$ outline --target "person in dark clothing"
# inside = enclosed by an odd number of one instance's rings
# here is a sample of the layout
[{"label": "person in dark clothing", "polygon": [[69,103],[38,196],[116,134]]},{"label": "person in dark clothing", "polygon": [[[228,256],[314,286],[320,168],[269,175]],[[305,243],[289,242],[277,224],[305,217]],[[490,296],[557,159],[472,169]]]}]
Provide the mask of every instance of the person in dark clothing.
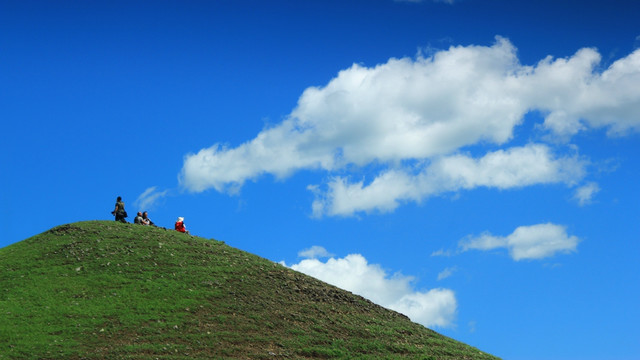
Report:
[{"label": "person in dark clothing", "polygon": [[124,219],[128,216],[125,210],[125,205],[120,196],[118,196],[114,211],[112,211],[112,214],[115,215],[115,221],[119,221],[124,223],[128,222]]}]

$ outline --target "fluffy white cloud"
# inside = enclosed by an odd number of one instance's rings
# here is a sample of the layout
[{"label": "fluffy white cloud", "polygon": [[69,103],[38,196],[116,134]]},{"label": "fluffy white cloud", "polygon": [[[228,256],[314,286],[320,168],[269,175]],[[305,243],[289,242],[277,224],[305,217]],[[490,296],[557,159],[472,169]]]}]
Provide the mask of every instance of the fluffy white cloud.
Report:
[{"label": "fluffy white cloud", "polygon": [[[512,138],[514,130],[528,112],[536,110],[546,115],[542,127],[565,139],[583,129],[606,128],[611,135],[640,130],[640,54],[639,50],[615,62],[603,72],[596,72],[601,57],[594,49],[581,49],[569,58],[557,59],[548,57],[533,66],[520,65],[515,47],[506,39],[498,38],[492,46],[456,46],[427,57],[389,59],[386,63],[371,67],[356,64],[342,71],[324,86],[307,88],[300,97],[297,105],[282,123],[263,130],[253,139],[233,149],[218,144],[186,156],[180,176],[182,186],[194,192],[211,188],[232,193],[238,191],[246,181],[268,174],[281,178],[304,169],[321,169],[330,172],[373,164],[385,168],[370,185],[352,184],[342,178],[335,178],[313,206],[314,213],[347,214],[351,211],[392,210],[403,200],[419,200],[430,194],[434,185],[441,189],[469,189],[475,186],[516,187],[550,181],[543,176],[562,177],[560,173],[541,175],[519,169],[513,174],[513,163],[500,161],[513,155],[509,149],[487,154],[481,163],[458,153],[462,148],[473,145],[504,146]],[[358,205],[344,207],[340,202],[364,190],[372,192],[377,200],[369,202],[357,197]],[[456,169],[437,168],[448,164],[459,169],[498,169],[499,179],[486,171],[483,176],[461,173],[455,174]],[[439,178],[442,183],[434,184],[425,180],[443,172],[450,175]],[[433,175],[423,167],[407,168],[426,163]]]},{"label": "fluffy white cloud", "polygon": [[573,184],[584,176],[586,163],[576,156],[556,158],[548,146],[539,144],[530,145],[492,152],[478,159],[461,154],[436,158],[416,174],[405,169],[395,169],[384,172],[367,185],[362,181],[350,184],[346,178],[335,177],[328,185],[329,189],[326,193],[317,192],[313,206],[314,216],[331,215],[350,215],[356,212],[376,210],[382,212],[394,210],[401,201],[420,201],[429,196],[451,191],[467,190],[479,187],[486,187],[502,189],[516,188],[538,184],[557,183]]},{"label": "fluffy white cloud", "polygon": [[487,233],[477,237],[472,237],[459,243],[461,251],[476,250],[490,250],[498,248],[507,248],[511,257],[517,261],[525,259],[539,259],[553,256],[558,253],[566,253],[575,251],[580,240],[575,236],[569,236],[566,232],[566,228],[562,226],[550,223],[519,227],[511,234],[505,237],[497,236]]},{"label": "fluffy white cloud", "polygon": [[482,140],[503,143],[511,137],[513,127],[520,121],[527,107],[513,97],[513,72],[517,64],[514,47],[507,40],[501,39],[492,47],[458,47],[436,54],[433,58],[403,59],[391,59],[385,64],[370,68],[354,64],[351,68],[342,71],[323,88],[311,87],[304,91],[291,115],[279,125],[264,130],[254,139],[231,150],[217,145],[186,156],[182,173],[183,185],[194,191],[201,191],[212,186],[218,190],[241,185],[246,180],[267,173],[282,177],[302,168],[320,168],[331,170],[350,164],[364,165],[374,161],[392,161],[426,157],[447,153]]},{"label": "fluffy white cloud", "polygon": [[[532,100],[532,105],[539,109],[549,111],[543,125],[560,135],[572,135],[583,129],[607,127],[609,135],[621,135],[631,130],[640,130],[640,119],[637,115],[640,108],[640,68],[640,48],[626,57],[616,61],[602,73],[594,73],[594,69],[600,61],[600,55],[593,49],[581,49],[572,58],[553,60],[549,57],[540,62],[531,72],[524,83],[526,90],[526,96]],[[548,93],[543,93],[536,90],[539,85]]]},{"label": "fluffy white cloud", "polygon": [[425,292],[417,291],[410,286],[413,278],[397,274],[390,277],[379,265],[369,263],[361,254],[352,254],[342,258],[331,258],[324,262],[314,259],[307,259],[291,266],[291,268],[341,288],[362,296],[380,305],[407,315],[412,320],[429,327],[437,326],[442,327],[451,326],[456,315],[457,303],[454,292],[448,289],[432,289]]}]

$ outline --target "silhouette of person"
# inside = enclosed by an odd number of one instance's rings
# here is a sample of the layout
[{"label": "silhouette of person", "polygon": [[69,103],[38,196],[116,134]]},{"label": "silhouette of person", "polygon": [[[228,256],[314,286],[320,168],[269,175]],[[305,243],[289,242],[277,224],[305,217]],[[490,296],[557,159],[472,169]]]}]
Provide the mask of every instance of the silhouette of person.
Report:
[{"label": "silhouette of person", "polygon": [[119,221],[124,223],[128,222],[124,219],[128,216],[125,210],[125,205],[120,196],[118,196],[116,202],[114,211],[112,211],[112,214],[115,215],[115,221]]}]

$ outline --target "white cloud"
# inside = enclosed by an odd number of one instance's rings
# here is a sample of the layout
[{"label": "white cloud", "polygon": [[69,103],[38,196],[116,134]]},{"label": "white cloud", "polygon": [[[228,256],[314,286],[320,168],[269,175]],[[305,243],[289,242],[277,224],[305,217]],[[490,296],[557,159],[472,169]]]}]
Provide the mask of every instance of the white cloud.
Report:
[{"label": "white cloud", "polygon": [[543,125],[560,135],[572,135],[581,130],[592,128],[607,128],[609,135],[622,135],[629,131],[636,131],[640,129],[640,119],[637,115],[640,107],[640,87],[636,85],[640,82],[640,49],[623,58],[616,61],[607,69],[601,73],[594,72],[595,67],[599,64],[601,57],[594,49],[582,49],[571,58],[553,60],[549,57],[543,60],[532,70],[523,85],[526,89],[526,96],[537,109],[550,111]]},{"label": "white cloud", "polygon": [[566,232],[566,228],[562,226],[550,223],[536,225],[519,227],[511,234],[505,237],[497,236],[487,233],[461,241],[459,244],[461,251],[476,250],[490,250],[500,248],[504,248],[508,249],[511,257],[517,261],[525,259],[540,259],[553,256],[559,253],[575,252],[580,239],[575,236],[569,236]]},{"label": "white cloud", "polygon": [[[564,176],[562,169],[546,168],[557,173],[528,172],[508,161],[513,154],[511,149],[493,150],[478,161],[458,153],[465,147],[474,145],[503,147],[512,139],[515,128],[522,123],[525,113],[536,110],[546,115],[540,127],[557,136],[567,138],[580,131],[605,127],[610,135],[622,135],[640,128],[640,49],[614,63],[602,72],[596,72],[601,56],[593,49],[581,49],[571,57],[559,59],[547,57],[531,67],[520,64],[515,47],[506,39],[498,37],[493,46],[455,46],[426,57],[389,59],[386,63],[371,67],[356,64],[340,72],[323,87],[309,87],[301,95],[296,106],[283,122],[263,130],[253,139],[232,149],[218,144],[186,156],[180,176],[182,186],[192,191],[203,191],[210,188],[231,193],[238,192],[245,182],[269,174],[282,179],[299,170],[318,169],[330,172],[350,170],[373,164],[382,169],[370,185],[352,184],[340,176],[333,179],[326,194],[321,193],[313,206],[313,212],[340,215],[369,210],[392,211],[404,200],[419,201],[438,189],[471,189],[478,186],[502,188],[528,186]],[[374,201],[355,196],[359,204],[343,206],[339,199],[351,198],[366,190],[374,196]],[[480,170],[497,169],[500,179],[487,172],[481,175],[446,172],[473,168]],[[553,151],[538,144],[524,149],[538,149],[549,154]],[[442,171],[446,175],[436,184],[430,182]],[[457,169],[438,168],[447,164]],[[564,178],[559,182],[575,181]]]},{"label": "white cloud", "polygon": [[374,210],[382,212],[392,211],[403,201],[412,201],[419,202],[427,197],[446,192],[472,189],[478,187],[485,187],[501,189],[517,188],[539,184],[558,183],[573,184],[584,176],[586,162],[574,156],[558,158],[553,154],[548,146],[539,144],[530,145],[491,152],[478,159],[461,154],[436,158],[418,173],[411,173],[404,169],[394,169],[384,172],[367,185],[362,181],[350,184],[346,178],[337,177],[330,181],[326,194],[315,191],[316,199],[313,205],[314,215],[318,217],[324,214],[348,216],[361,211],[368,212]]},{"label": "white cloud", "polygon": [[414,278],[397,274],[390,277],[379,265],[369,263],[361,254],[352,254],[342,258],[331,258],[324,262],[314,259],[307,259],[291,266],[291,268],[326,282],[364,297],[380,305],[407,315],[412,320],[429,327],[446,327],[451,326],[456,315],[457,303],[454,292],[448,289],[432,289],[424,292],[413,289],[411,283]]},{"label": "white cloud", "polygon": [[310,259],[323,258],[330,257],[334,256],[334,255],[328,252],[324,247],[320,246],[315,246],[315,245],[311,247],[311,248],[303,250],[298,253],[298,256],[301,257]]},{"label": "white cloud", "polygon": [[590,182],[578,188],[575,193],[574,198],[579,204],[581,206],[583,206],[591,203],[594,195],[600,191],[600,187],[595,182]]},{"label": "white cloud", "polygon": [[152,209],[158,201],[166,196],[169,192],[169,190],[157,191],[157,187],[153,186],[148,188],[141,194],[138,197],[134,203],[139,209],[143,211]]}]

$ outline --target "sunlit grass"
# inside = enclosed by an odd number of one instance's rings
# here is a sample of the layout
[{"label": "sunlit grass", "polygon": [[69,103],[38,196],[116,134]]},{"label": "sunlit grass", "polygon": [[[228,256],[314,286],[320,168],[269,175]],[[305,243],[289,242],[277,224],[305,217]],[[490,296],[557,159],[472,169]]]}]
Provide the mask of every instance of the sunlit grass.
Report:
[{"label": "sunlit grass", "polygon": [[411,322],[404,316],[377,306],[364,299],[264,259],[233,248],[219,241],[194,237],[164,229],[111,222],[92,221],[64,225],[0,250],[0,359],[26,358],[92,359],[113,358],[243,358],[262,359],[285,358],[384,358],[495,359],[489,355]]}]

